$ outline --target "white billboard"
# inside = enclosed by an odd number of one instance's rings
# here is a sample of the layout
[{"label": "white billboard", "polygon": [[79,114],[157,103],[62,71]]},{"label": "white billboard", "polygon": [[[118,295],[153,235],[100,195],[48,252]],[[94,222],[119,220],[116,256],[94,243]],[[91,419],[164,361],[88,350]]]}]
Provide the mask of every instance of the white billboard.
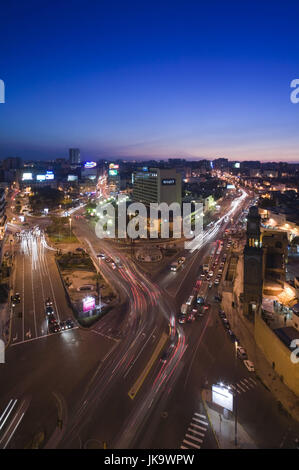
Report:
[{"label": "white billboard", "polygon": [[22,181],[32,180],[32,173],[23,173],[22,177]]},{"label": "white billboard", "polygon": [[219,385],[213,385],[212,388],[212,401],[216,404],[230,411],[233,411],[233,395],[231,390],[230,390],[226,387]]}]

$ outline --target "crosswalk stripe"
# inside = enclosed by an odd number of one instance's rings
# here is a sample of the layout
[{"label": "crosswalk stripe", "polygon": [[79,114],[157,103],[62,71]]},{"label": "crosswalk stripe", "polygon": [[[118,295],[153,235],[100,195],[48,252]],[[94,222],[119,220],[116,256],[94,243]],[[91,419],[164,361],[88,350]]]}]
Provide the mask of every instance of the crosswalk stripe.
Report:
[{"label": "crosswalk stripe", "polygon": [[250,377],[249,380],[251,380],[256,386],[257,382],[255,380]]},{"label": "crosswalk stripe", "polygon": [[184,446],[180,446],[181,449],[188,449],[188,448]]},{"label": "crosswalk stripe", "polygon": [[247,391],[243,389],[241,385],[237,383],[236,386],[242,390],[244,392],[245,392]]},{"label": "crosswalk stripe", "polygon": [[204,428],[203,427],[198,425],[191,422],[190,425],[191,426],[197,428],[195,429],[199,429],[206,432],[207,430],[208,429]]},{"label": "crosswalk stripe", "polygon": [[189,434],[187,434],[184,436],[195,441],[201,443],[203,442],[202,439],[200,439]]},{"label": "crosswalk stripe", "polygon": [[247,384],[242,382],[242,380],[240,380],[240,382],[242,385],[243,386],[248,390],[250,390],[249,384],[248,386]]},{"label": "crosswalk stripe", "polygon": [[184,443],[192,447],[200,449],[200,446],[197,445],[193,443],[188,441],[189,440],[184,439],[183,442]]},{"label": "crosswalk stripe", "polygon": [[204,421],[194,417],[193,416],[192,421],[193,421],[197,422],[206,426],[208,426],[208,423],[204,422]]},{"label": "crosswalk stripe", "polygon": [[201,417],[199,418],[207,419],[205,415],[200,414],[196,412],[194,414],[197,416]]},{"label": "crosswalk stripe", "polygon": [[234,389],[232,390],[238,391],[236,392],[240,394],[241,393],[240,390],[239,390],[233,385],[230,386]]},{"label": "crosswalk stripe", "polygon": [[200,432],[197,432],[199,431],[192,429],[190,426],[188,429],[189,432],[193,432],[193,433],[198,435],[202,437],[204,437],[204,434]]}]

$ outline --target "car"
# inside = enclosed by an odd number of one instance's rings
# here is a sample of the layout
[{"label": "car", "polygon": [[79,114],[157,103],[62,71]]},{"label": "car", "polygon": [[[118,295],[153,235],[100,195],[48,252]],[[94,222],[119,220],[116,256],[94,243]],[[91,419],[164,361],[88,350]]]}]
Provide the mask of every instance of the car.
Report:
[{"label": "car", "polygon": [[247,353],[245,349],[246,348],[240,347],[242,346],[237,346],[237,356],[242,360],[247,360],[248,358]]},{"label": "car", "polygon": [[205,311],[209,310],[210,306],[210,304],[207,304],[207,303],[203,305],[203,310]]},{"label": "car", "polygon": [[108,263],[112,262],[112,259],[108,257],[106,258],[105,259],[106,263]]},{"label": "car", "polygon": [[13,307],[17,306],[15,305],[21,302],[21,298],[19,293],[14,294],[12,297],[11,295],[11,299],[12,307]]},{"label": "car", "polygon": [[47,315],[51,315],[54,314],[54,310],[52,306],[47,306],[46,309],[46,313]]},{"label": "car", "polygon": [[67,319],[65,322],[66,327],[69,329],[74,327],[74,323],[71,319]]},{"label": "car", "polygon": [[47,319],[48,321],[48,323],[49,325],[53,324],[52,325],[57,322],[56,318],[54,314],[55,313],[51,314],[50,314]]},{"label": "car", "polygon": [[238,341],[237,340],[237,338],[231,329],[230,329],[228,330],[227,331],[227,332],[231,341],[234,342]]},{"label": "car", "polygon": [[206,275],[205,273],[201,273],[200,277],[201,279],[205,279]]},{"label": "car", "polygon": [[205,297],[199,296],[197,298],[197,303],[201,305],[203,304],[205,299],[203,298]]},{"label": "car", "polygon": [[50,298],[51,297],[47,298],[45,303],[46,307],[51,306],[52,306],[53,303],[52,302]]},{"label": "car", "polygon": [[101,253],[97,254],[97,257],[101,259],[105,260],[106,256],[104,255],[106,254]]},{"label": "car", "polygon": [[116,265],[113,261],[111,264],[112,269],[115,270],[116,269]]},{"label": "car", "polygon": [[215,301],[220,302],[221,302],[222,298],[221,295],[217,295],[214,297]]},{"label": "car", "polygon": [[229,323],[227,319],[223,319],[223,325],[226,330],[230,330],[231,328]]},{"label": "car", "polygon": [[224,311],[223,310],[219,310],[218,313],[218,314],[220,317],[221,318],[225,318],[226,320],[226,315]]},{"label": "car", "polygon": [[195,316],[193,312],[190,312],[187,317],[187,322],[190,323],[194,321],[195,320]]},{"label": "car", "polygon": [[49,329],[51,333],[55,333],[61,331],[61,328],[58,322],[56,320],[55,323],[51,324]]},{"label": "car", "polygon": [[186,315],[180,315],[178,319],[178,322],[181,324],[185,324],[186,322]]},{"label": "car", "polygon": [[209,277],[213,277],[214,273],[213,271],[210,271],[208,274]]},{"label": "car", "polygon": [[254,363],[252,361],[248,360],[244,360],[243,362],[245,366],[248,370],[249,372],[253,372],[255,371],[254,367]]},{"label": "car", "polygon": [[219,281],[220,282],[218,278],[217,277],[214,281],[214,285],[219,285]]},{"label": "car", "polygon": [[209,282],[208,287],[211,288],[213,287],[213,283],[211,282]]},{"label": "car", "polygon": [[61,321],[63,322],[60,322],[59,327],[60,325],[60,330],[62,330],[62,331],[66,329],[66,327],[65,322]]}]

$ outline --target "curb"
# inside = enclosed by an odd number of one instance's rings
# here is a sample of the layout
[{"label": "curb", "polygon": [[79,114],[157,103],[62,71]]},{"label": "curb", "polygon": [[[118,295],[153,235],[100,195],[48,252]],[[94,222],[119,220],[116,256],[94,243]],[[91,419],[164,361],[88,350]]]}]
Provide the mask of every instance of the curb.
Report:
[{"label": "curb", "polygon": [[207,407],[206,401],[204,397],[204,390],[202,390],[201,393],[201,395],[204,406],[209,422],[215,439],[219,450],[221,447],[217,436],[211,421],[208,410],[208,405]]}]

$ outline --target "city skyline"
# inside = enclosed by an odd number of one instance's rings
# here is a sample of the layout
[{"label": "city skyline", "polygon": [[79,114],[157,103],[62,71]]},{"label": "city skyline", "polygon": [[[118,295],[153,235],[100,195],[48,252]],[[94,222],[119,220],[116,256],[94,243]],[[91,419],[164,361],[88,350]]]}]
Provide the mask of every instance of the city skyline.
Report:
[{"label": "city skyline", "polygon": [[24,159],[50,159],[66,157],[69,147],[80,147],[83,159],[120,158],[133,160],[183,158],[188,160],[223,157],[233,160],[250,160],[299,162],[298,107],[290,101],[290,82],[298,76],[297,5],[292,0],[283,5],[275,1],[269,10],[267,2],[243,2],[241,7],[232,2],[215,2],[213,7],[192,2],[184,9],[182,2],[142,5],[132,2],[125,5],[119,2],[113,4],[76,1],[71,9],[56,2],[40,7],[38,2],[32,1],[24,5],[18,3],[2,7],[3,23],[0,35],[2,46],[0,77],[5,82],[6,100],[0,107],[0,158],[17,155]]}]

